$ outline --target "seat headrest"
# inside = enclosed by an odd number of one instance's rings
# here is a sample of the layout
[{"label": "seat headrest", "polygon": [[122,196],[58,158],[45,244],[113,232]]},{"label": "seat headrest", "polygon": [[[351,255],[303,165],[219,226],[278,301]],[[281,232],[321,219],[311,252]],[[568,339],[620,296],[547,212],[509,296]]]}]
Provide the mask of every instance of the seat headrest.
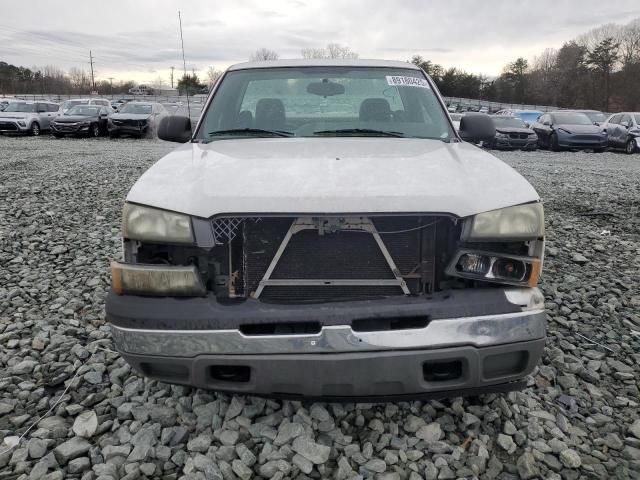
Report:
[{"label": "seat headrest", "polygon": [[391,120],[391,110],[389,102],[385,99],[379,98],[368,98],[363,100],[360,106],[359,117],[361,121],[376,121],[387,122]]},{"label": "seat headrest", "polygon": [[258,101],[256,105],[255,126],[258,128],[272,130],[283,130],[285,126],[285,109],[282,100],[273,98],[263,98]]}]

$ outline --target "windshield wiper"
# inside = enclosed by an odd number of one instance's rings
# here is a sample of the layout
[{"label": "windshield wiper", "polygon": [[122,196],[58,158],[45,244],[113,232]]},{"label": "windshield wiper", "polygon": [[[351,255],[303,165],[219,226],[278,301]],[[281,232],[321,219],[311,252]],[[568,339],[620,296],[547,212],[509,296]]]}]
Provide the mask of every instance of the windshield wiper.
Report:
[{"label": "windshield wiper", "polygon": [[292,132],[277,130],[271,130],[252,128],[239,128],[235,129],[220,130],[216,131],[210,132],[207,134],[213,136],[221,135],[219,136],[228,135],[240,135],[244,134],[253,135],[268,135],[282,137],[289,137],[294,136]]},{"label": "windshield wiper", "polygon": [[360,128],[352,128],[350,129],[322,130],[313,132],[314,135],[345,134],[377,135],[378,136],[401,137],[405,137],[404,133],[398,132],[372,129]]}]

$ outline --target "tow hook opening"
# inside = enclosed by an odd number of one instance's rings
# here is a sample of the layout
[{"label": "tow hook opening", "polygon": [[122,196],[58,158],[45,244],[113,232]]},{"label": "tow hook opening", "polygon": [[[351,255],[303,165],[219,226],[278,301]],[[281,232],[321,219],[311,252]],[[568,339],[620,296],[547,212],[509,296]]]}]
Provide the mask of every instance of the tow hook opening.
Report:
[{"label": "tow hook opening", "polygon": [[450,381],[458,379],[462,376],[462,362],[459,360],[454,360],[450,361],[426,362],[423,365],[423,373],[424,379],[428,382],[439,382]]},{"label": "tow hook opening", "polygon": [[245,383],[249,382],[251,375],[249,366],[225,365],[211,365],[209,368],[209,375],[212,380],[222,382],[241,383]]}]

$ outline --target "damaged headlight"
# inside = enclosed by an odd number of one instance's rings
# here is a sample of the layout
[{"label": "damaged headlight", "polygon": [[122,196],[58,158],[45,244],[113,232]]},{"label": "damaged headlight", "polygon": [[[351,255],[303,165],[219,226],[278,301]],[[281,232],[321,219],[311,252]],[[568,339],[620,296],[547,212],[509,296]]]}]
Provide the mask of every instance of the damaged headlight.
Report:
[{"label": "damaged headlight", "polygon": [[194,242],[190,216],[186,215],[128,203],[126,203],[123,210],[122,233],[124,238],[151,242],[172,243],[189,244]]},{"label": "damaged headlight", "polygon": [[462,235],[462,240],[480,241],[503,240],[530,240],[542,237],[544,233],[544,214],[542,204],[538,202],[510,207],[477,214],[465,222]]}]

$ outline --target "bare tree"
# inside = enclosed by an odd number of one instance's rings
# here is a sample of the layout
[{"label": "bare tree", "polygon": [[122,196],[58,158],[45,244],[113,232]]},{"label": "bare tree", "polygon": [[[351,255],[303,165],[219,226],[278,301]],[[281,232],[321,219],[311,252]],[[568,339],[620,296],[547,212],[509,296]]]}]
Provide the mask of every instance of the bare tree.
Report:
[{"label": "bare tree", "polygon": [[302,58],[309,59],[335,59],[339,58],[346,59],[355,59],[359,57],[358,53],[351,50],[350,47],[341,45],[336,43],[330,43],[324,48],[306,48],[301,50]]},{"label": "bare tree", "polygon": [[279,54],[272,50],[265,48],[260,48],[252,54],[250,59],[253,61],[259,61],[276,60],[279,58]]},{"label": "bare tree", "polygon": [[638,18],[621,28],[620,36],[616,39],[620,42],[620,51],[623,68],[635,64],[640,63],[640,18]]},{"label": "bare tree", "polygon": [[207,78],[207,83],[210,88],[214,85],[223,72],[218,70],[216,70],[214,66],[209,66],[206,72]]}]

